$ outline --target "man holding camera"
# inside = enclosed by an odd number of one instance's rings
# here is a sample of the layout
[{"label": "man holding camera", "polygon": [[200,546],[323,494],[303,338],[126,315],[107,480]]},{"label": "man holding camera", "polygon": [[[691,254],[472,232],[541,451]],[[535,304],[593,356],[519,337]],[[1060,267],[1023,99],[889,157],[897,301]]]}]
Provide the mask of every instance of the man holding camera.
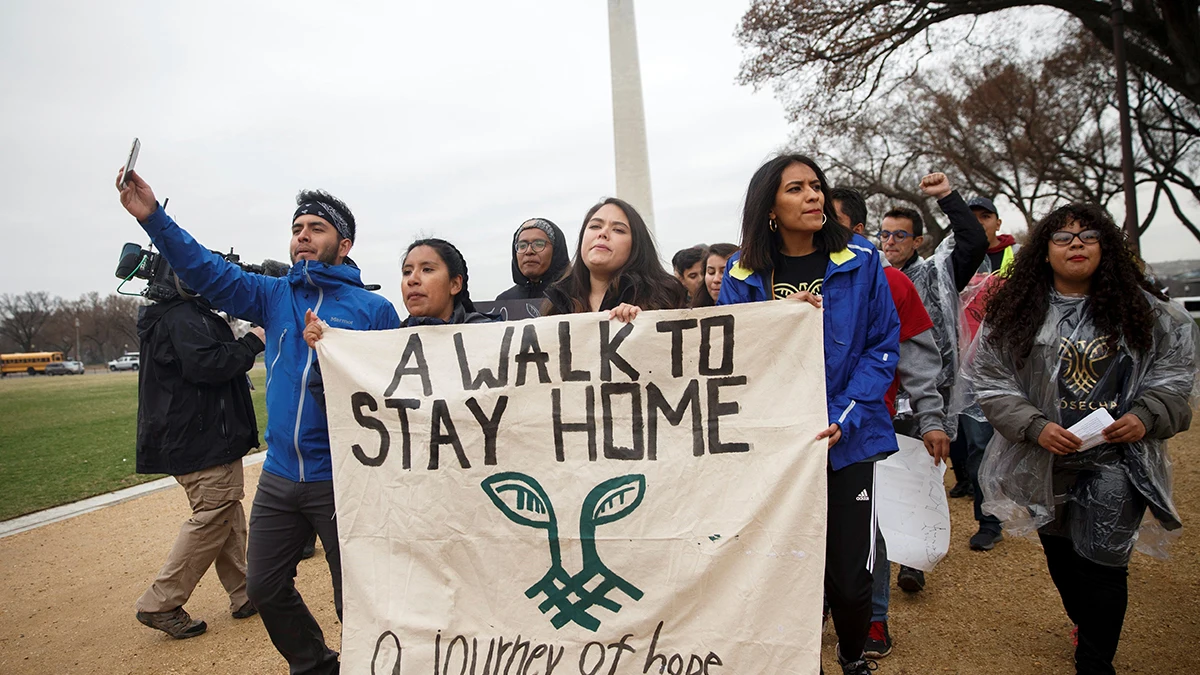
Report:
[{"label": "man holding camera", "polygon": [[341,618],[341,568],[335,516],[327,417],[307,389],[316,356],[302,338],[307,310],[334,326],[359,330],[399,328],[400,319],[389,301],[364,289],[358,269],[347,257],[355,239],[355,219],[344,203],[323,192],[300,192],[291,227],[290,255],[293,264],[285,279],[251,274],[200,245],[163,212],[149,185],[131,170],[124,184],[118,174],[117,185],[124,208],[140,222],[181,280],[222,310],[266,327],[267,399],[267,452],[249,523],[248,593],[278,651],[288,661],[291,673],[338,673],[338,654],[325,645],[322,631],[295,588],[294,574],[306,540],[314,528],[320,536],[332,576],[336,611]]},{"label": "man holding camera", "polygon": [[246,592],[247,524],[241,501],[244,496],[242,457],[258,444],[258,429],[246,375],[264,346],[261,327],[237,341],[226,321],[214,313],[202,298],[182,299],[172,290],[165,290],[167,297],[139,311],[138,330],[140,344],[137,467],[139,474],[172,474],[184,489],[192,510],[155,581],[136,603],[138,621],[180,640],[204,634],[207,623],[192,619],[183,606],[211,564],[229,596],[234,618],[247,618],[257,613]]}]

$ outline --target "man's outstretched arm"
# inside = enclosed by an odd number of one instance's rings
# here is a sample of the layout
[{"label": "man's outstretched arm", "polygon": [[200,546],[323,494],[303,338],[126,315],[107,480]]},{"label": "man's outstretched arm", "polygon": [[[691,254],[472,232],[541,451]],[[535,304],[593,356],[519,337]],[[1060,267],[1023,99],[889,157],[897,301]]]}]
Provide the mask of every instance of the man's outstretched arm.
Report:
[{"label": "man's outstretched arm", "polygon": [[286,281],[249,273],[204,247],[170,218],[158,203],[149,185],[136,172],[131,171],[124,188],[120,188],[120,174],[117,180],[122,205],[135,217],[181,280],[216,307],[236,317],[262,325],[267,324],[268,299],[273,287]]}]

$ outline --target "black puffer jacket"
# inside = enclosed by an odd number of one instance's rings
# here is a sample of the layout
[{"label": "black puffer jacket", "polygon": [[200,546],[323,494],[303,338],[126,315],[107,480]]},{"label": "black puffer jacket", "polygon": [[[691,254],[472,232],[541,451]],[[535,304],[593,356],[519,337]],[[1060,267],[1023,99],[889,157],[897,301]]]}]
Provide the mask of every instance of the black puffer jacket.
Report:
[{"label": "black puffer jacket", "polygon": [[563,231],[555,224],[546,221],[554,231],[552,246],[553,246],[551,262],[546,274],[537,281],[531,281],[521,273],[515,248],[519,236],[523,230],[520,226],[513,235],[512,256],[512,275],[515,285],[498,295],[496,301],[531,299],[542,298],[550,285],[559,278],[570,263],[568,248]]},{"label": "black puffer jacket", "polygon": [[257,423],[245,373],[253,366],[256,355],[263,350],[263,344],[253,333],[236,340],[228,324],[201,300],[187,301],[178,298],[142,308],[139,312],[138,329],[140,343],[137,472],[180,475],[237,460],[259,445]]}]

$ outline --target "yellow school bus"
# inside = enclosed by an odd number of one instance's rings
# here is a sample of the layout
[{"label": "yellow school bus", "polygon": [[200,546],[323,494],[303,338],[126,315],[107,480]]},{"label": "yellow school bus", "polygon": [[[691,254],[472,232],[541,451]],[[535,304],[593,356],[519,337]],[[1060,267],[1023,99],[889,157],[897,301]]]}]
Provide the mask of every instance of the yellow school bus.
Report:
[{"label": "yellow school bus", "polygon": [[30,375],[43,374],[48,363],[64,361],[62,352],[34,352],[32,353],[17,353],[0,355],[0,376],[23,372]]}]

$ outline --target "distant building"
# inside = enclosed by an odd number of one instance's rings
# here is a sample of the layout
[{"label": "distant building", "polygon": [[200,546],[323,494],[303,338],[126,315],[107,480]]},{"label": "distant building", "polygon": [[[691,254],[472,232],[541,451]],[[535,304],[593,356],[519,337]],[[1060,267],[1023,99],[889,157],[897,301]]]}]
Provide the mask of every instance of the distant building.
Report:
[{"label": "distant building", "polygon": [[1151,272],[1164,288],[1170,297],[1182,303],[1189,312],[1193,318],[1200,319],[1200,260],[1174,261],[1166,263],[1155,263],[1149,266]]}]

